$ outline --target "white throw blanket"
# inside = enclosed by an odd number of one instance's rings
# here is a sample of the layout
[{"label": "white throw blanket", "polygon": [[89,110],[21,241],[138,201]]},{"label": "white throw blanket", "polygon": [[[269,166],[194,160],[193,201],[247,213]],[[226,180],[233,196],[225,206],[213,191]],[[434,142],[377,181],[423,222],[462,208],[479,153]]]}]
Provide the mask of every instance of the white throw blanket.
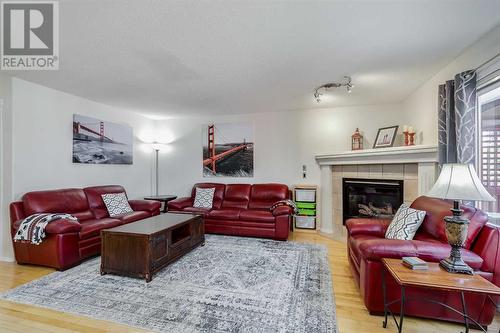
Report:
[{"label": "white throw blanket", "polygon": [[73,221],[78,222],[77,218],[69,214],[63,214],[57,213],[53,214],[47,213],[40,213],[31,215],[23,220],[20,224],[18,229],[14,237],[14,241],[19,242],[29,242],[36,245],[40,244],[45,236],[45,228],[47,224],[58,220],[64,219]]}]

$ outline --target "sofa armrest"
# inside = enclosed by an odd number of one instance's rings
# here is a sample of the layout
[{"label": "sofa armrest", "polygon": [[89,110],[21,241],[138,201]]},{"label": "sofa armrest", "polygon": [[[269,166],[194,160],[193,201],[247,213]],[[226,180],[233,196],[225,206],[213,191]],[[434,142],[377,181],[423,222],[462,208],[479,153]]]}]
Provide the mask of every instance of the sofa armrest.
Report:
[{"label": "sofa armrest", "polygon": [[385,237],[385,233],[388,227],[392,220],[386,219],[365,218],[363,219],[350,219],[346,221],[346,226],[349,236],[362,235],[370,235],[382,237]]},{"label": "sofa armrest", "polygon": [[25,218],[24,208],[23,203],[22,201],[16,201],[18,202],[13,202],[9,205],[11,226],[11,234],[12,238],[14,236],[16,231],[17,231],[18,225],[16,225],[16,222]]},{"label": "sofa armrest", "polygon": [[478,255],[483,258],[484,261],[481,270],[486,272],[490,272],[494,273],[494,280],[497,282],[494,284],[500,285],[500,227],[489,225],[485,225],[482,229],[479,235],[475,241],[472,247],[472,251]]},{"label": "sofa armrest", "polygon": [[[80,232],[81,228],[82,228],[80,223],[76,221],[67,219],[61,219],[48,223],[45,229],[45,234],[62,234],[69,233]],[[14,222],[14,227],[16,232],[23,219]]]},{"label": "sofa armrest", "polygon": [[193,199],[190,197],[187,197],[183,198],[179,198],[168,202],[168,206],[169,210],[176,211],[180,211],[187,207],[192,207],[193,205]]},{"label": "sofa armrest", "polygon": [[272,214],[275,216],[284,215],[291,215],[293,214],[293,210],[291,207],[283,205],[284,206],[279,206],[272,210]]},{"label": "sofa armrest", "polygon": [[147,211],[151,213],[158,212],[160,212],[159,211],[161,207],[161,202],[150,200],[129,200],[129,203],[131,207],[134,211]]}]

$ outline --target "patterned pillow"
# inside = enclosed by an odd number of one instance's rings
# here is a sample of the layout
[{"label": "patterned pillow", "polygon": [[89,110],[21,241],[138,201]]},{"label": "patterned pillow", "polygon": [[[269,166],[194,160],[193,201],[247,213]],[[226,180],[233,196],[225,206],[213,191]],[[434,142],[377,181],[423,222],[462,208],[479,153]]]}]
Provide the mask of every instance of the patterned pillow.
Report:
[{"label": "patterned pillow", "polygon": [[394,217],[385,234],[385,238],[389,239],[410,240],[414,238],[415,234],[425,218],[426,212],[424,211],[411,208],[406,204],[402,204],[396,213]]},{"label": "patterned pillow", "polygon": [[108,211],[110,217],[112,217],[123,214],[133,212],[132,208],[130,206],[126,194],[122,192],[123,193],[115,193],[105,194],[101,195],[104,202]]},{"label": "patterned pillow", "polygon": [[204,208],[211,209],[213,204],[213,200],[215,191],[215,188],[196,188],[196,193],[194,202],[193,207],[200,208]]}]

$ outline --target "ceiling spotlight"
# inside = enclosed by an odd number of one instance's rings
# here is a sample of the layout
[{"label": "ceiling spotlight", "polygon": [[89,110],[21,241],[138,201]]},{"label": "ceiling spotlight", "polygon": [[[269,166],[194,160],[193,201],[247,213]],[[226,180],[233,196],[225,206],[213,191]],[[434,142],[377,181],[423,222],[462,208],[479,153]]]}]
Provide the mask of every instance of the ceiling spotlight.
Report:
[{"label": "ceiling spotlight", "polygon": [[323,94],[318,91],[323,88],[326,92],[329,88],[333,88],[346,87],[347,93],[351,93],[354,86],[352,83],[352,79],[348,76],[344,76],[344,82],[336,83],[330,83],[324,84],[315,89],[314,96],[315,100],[319,103],[321,102],[321,96]]},{"label": "ceiling spotlight", "polygon": [[320,103],[321,101],[320,95],[321,96],[323,95],[316,90],[314,94],[314,98],[316,99],[317,103]]}]

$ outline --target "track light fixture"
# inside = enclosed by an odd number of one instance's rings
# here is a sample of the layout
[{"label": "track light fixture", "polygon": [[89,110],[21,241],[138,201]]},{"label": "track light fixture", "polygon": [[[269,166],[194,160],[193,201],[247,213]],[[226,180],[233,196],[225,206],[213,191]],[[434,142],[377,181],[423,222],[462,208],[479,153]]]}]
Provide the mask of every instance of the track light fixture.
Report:
[{"label": "track light fixture", "polygon": [[322,85],[315,89],[314,96],[315,100],[319,103],[321,102],[321,96],[323,95],[320,91],[320,89],[328,90],[329,88],[333,88],[346,87],[347,92],[351,94],[352,88],[355,86],[352,84],[352,80],[350,76],[344,76],[344,82],[336,83],[327,83]]}]

